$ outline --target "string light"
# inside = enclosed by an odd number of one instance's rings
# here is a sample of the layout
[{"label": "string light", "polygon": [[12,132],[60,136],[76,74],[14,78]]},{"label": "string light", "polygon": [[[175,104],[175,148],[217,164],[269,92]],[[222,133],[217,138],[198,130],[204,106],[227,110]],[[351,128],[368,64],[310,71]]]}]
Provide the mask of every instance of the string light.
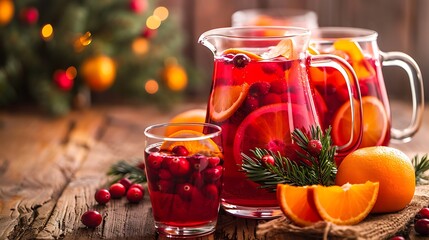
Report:
[{"label": "string light", "polygon": [[154,30],[158,28],[159,28],[159,27],[161,23],[161,21],[159,17],[154,15],[150,16],[149,16],[146,21],[146,26],[150,29]]},{"label": "string light", "polygon": [[167,8],[162,6],[158,7],[154,10],[153,15],[157,16],[161,21],[163,21],[167,19],[169,15],[169,12]]},{"label": "string light", "polygon": [[146,92],[150,94],[154,94],[158,91],[159,87],[158,82],[155,80],[152,79],[148,80],[145,84],[145,88]]},{"label": "string light", "polygon": [[47,41],[52,39],[53,38],[53,34],[54,32],[53,28],[51,24],[47,24],[43,26],[41,30],[41,35],[43,39]]},{"label": "string light", "polygon": [[143,55],[147,53],[149,49],[149,41],[146,39],[142,37],[141,37],[134,39],[131,46],[134,53],[138,55]]},{"label": "string light", "polygon": [[92,41],[92,36],[91,32],[87,31],[89,32],[87,32],[79,37],[74,41],[74,48],[76,52],[80,52],[84,50],[85,47],[89,45]]},{"label": "string light", "polygon": [[77,74],[77,69],[73,66],[71,66],[67,68],[66,71],[66,75],[69,79],[73,79],[75,78]]}]

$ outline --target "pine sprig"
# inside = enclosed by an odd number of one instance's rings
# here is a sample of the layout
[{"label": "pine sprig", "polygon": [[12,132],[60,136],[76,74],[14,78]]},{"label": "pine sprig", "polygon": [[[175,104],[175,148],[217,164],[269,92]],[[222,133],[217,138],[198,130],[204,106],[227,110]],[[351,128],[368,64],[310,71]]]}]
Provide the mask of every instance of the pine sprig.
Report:
[{"label": "pine sprig", "polygon": [[428,169],[429,171],[429,159],[428,154],[423,155],[420,159],[418,155],[414,156],[412,159],[412,163],[414,167],[415,173],[416,184],[418,185],[429,184],[429,176],[425,175],[425,173]]},{"label": "pine sprig", "polygon": [[146,176],[144,172],[141,168],[138,167],[138,163],[142,161],[140,160],[136,160],[135,164],[132,164],[124,160],[121,160],[116,163],[112,165],[107,174],[110,176],[113,176],[112,183],[116,182],[125,177],[129,179],[131,182],[136,183],[142,183],[146,182]]},{"label": "pine sprig", "polygon": [[[241,168],[249,179],[261,185],[261,188],[265,188],[270,190],[275,191],[277,184],[284,183],[299,186],[318,184],[328,186],[334,184],[335,175],[337,171],[334,158],[336,147],[332,145],[330,134],[330,128],[326,130],[324,135],[319,127],[311,127],[308,134],[299,129],[295,129],[292,134],[293,142],[301,148],[295,152],[304,160],[301,162],[297,162],[290,159],[286,156],[282,156],[279,151],[275,152],[265,149],[258,148],[251,150],[253,157],[247,155],[242,152],[242,163]],[[309,141],[313,139],[321,141],[322,147],[318,155],[311,153],[308,147]],[[274,159],[274,165],[264,163],[263,157],[268,155],[272,156]]]}]

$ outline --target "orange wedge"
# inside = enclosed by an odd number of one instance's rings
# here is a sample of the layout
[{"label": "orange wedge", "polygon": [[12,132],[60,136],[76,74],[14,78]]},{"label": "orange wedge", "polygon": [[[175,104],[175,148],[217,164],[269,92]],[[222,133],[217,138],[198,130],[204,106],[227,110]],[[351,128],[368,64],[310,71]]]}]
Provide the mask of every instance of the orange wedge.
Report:
[{"label": "orange wedge", "polygon": [[225,120],[231,116],[241,105],[246,98],[248,92],[249,86],[246,82],[241,85],[227,86],[224,85],[216,86],[214,90],[210,99],[210,107],[209,111],[210,117],[213,121],[217,122],[221,122]]},{"label": "orange wedge", "polygon": [[358,78],[361,79],[369,77],[375,75],[375,71],[373,67],[365,60],[365,57],[361,48],[356,42],[346,39],[340,39],[336,41],[335,40],[334,45],[333,45],[335,49],[346,53],[349,57],[351,61],[351,64]]},{"label": "orange wedge", "polygon": [[[366,96],[362,97],[363,117],[363,124],[362,122],[363,132],[362,141],[359,147],[377,146],[382,144],[386,136],[389,129],[389,119],[382,102],[374,96]],[[336,145],[344,145],[349,141],[352,126],[351,121],[351,109],[350,102],[346,102],[336,112],[332,125],[332,136],[333,140]],[[359,134],[358,124],[355,124],[354,129],[354,142]],[[357,104],[354,107],[356,112],[359,110]],[[360,120],[356,118],[356,122]]]},{"label": "orange wedge", "polygon": [[284,214],[295,223],[300,226],[307,226],[319,221],[323,221],[318,212],[313,200],[313,190],[314,186],[305,186],[301,187],[284,184],[277,184],[277,199],[279,203],[281,209]]},{"label": "orange wedge", "polygon": [[262,57],[254,53],[241,49],[234,48],[230,48],[230,49],[225,50],[222,55],[231,54],[243,54],[247,55],[250,59],[255,60],[262,60]]},{"label": "orange wedge", "polygon": [[199,153],[203,153],[213,155],[219,155],[221,152],[217,144],[212,140],[208,138],[204,139],[192,140],[192,138],[198,138],[204,135],[203,133],[197,131],[191,130],[180,130],[168,136],[170,138],[177,138],[177,141],[174,140],[164,141],[160,148],[161,150],[166,151],[172,151],[175,146],[184,146],[188,151],[190,156],[191,155]]},{"label": "orange wedge", "polygon": [[[204,123],[206,118],[206,109],[192,109],[179,113],[173,117],[168,121],[171,123],[190,123],[188,122],[197,123]],[[168,136],[180,130],[184,130],[183,126],[178,126],[172,125],[167,127],[165,135]],[[187,129],[190,130],[194,130],[200,132],[204,131],[202,126],[194,126],[186,125]]]},{"label": "orange wedge", "polygon": [[361,222],[371,211],[377,199],[379,187],[379,183],[367,181],[365,184],[351,184],[347,183],[342,186],[331,186],[327,187],[323,186],[318,186],[314,188],[314,202],[318,212],[324,220],[340,225],[352,225]]}]

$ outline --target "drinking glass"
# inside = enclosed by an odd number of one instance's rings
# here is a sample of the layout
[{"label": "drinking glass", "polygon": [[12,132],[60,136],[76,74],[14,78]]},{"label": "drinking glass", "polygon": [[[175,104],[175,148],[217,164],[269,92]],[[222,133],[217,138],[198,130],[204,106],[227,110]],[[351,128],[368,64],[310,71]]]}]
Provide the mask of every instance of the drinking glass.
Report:
[{"label": "drinking glass", "polygon": [[[192,236],[204,235],[215,231],[220,203],[220,195],[222,187],[223,170],[223,157],[221,145],[221,127],[206,123],[165,123],[148,126],[145,130],[145,159],[148,187],[156,230],[161,234],[169,237]],[[171,132],[171,129],[182,129],[167,136],[166,132]],[[204,131],[190,130],[200,126]]]},{"label": "drinking glass", "polygon": [[270,8],[266,9],[250,9],[240,10],[233,13],[232,18],[232,27],[251,26],[290,26],[306,28],[312,29],[313,28],[317,28],[318,26],[317,14],[313,11],[301,9],[281,8]]}]

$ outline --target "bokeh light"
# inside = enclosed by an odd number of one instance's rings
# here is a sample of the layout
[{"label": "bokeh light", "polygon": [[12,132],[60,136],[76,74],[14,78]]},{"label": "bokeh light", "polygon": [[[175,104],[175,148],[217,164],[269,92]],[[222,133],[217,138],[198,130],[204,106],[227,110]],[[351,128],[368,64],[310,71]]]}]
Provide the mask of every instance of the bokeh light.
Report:
[{"label": "bokeh light", "polygon": [[150,29],[155,29],[159,28],[159,27],[161,23],[161,21],[159,17],[154,15],[150,16],[149,16],[146,21],[146,26]]},{"label": "bokeh light", "polygon": [[131,46],[134,53],[138,55],[143,55],[147,53],[149,49],[149,41],[146,39],[142,37],[141,37],[134,39]]},{"label": "bokeh light", "polygon": [[90,32],[89,31],[87,32],[79,38],[79,40],[82,46],[88,46],[92,41],[92,36]]},{"label": "bokeh light", "polygon": [[152,79],[148,80],[145,84],[145,89],[147,93],[152,94],[156,94],[154,93],[158,92],[159,86],[157,81]]},{"label": "bokeh light", "polygon": [[47,24],[43,26],[41,30],[41,35],[44,40],[49,40],[53,38],[54,29],[53,28],[51,24]]},{"label": "bokeh light", "polygon": [[158,7],[154,10],[153,15],[158,17],[161,21],[163,21],[167,19],[169,15],[169,12],[167,8],[162,6]]},{"label": "bokeh light", "polygon": [[69,79],[73,79],[75,78],[77,74],[77,69],[73,66],[71,66],[67,68],[66,71],[66,75]]}]

